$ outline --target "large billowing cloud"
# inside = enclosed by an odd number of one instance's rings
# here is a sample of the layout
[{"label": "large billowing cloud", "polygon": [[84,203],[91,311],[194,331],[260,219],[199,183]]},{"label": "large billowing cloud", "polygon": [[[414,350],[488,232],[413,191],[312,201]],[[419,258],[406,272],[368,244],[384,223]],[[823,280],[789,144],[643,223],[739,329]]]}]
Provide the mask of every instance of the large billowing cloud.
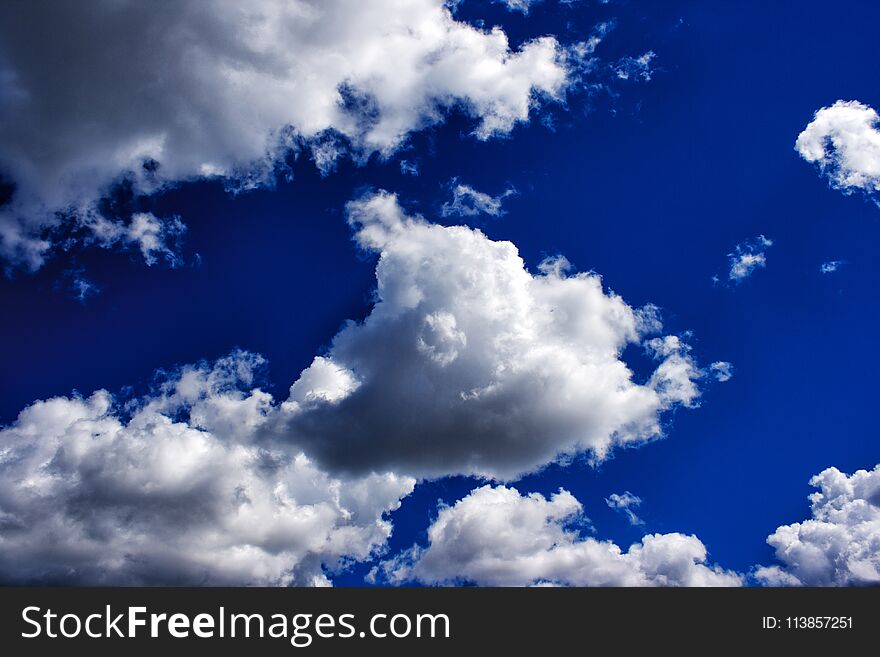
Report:
[{"label": "large billowing cloud", "polygon": [[[328,354],[317,358],[294,385],[273,430],[304,449],[325,467],[344,472],[393,471],[428,477],[464,473],[509,480],[560,458],[585,453],[600,460],[615,446],[635,444],[661,435],[661,413],[677,405],[695,405],[700,394],[695,382],[702,375],[678,336],[644,338],[660,328],[653,308],[637,310],[603,287],[600,277],[592,273],[568,274],[569,265],[562,257],[543,262],[536,275],[527,270],[513,243],[488,239],[481,231],[464,226],[441,226],[403,212],[395,196],[382,191],[349,204],[348,213],[358,244],[377,254],[377,300],[369,316],[361,323],[349,323],[334,339]],[[638,383],[620,355],[626,345],[643,342],[658,364],[648,380]]]},{"label": "large billowing cloud", "polygon": [[832,186],[846,193],[860,191],[870,194],[880,192],[880,119],[874,109],[860,102],[839,100],[830,107],[825,107],[817,111],[813,119],[797,138],[795,148],[805,160],[817,164],[821,173],[828,178]]},{"label": "large billowing cloud", "polygon": [[[341,147],[360,155],[392,152],[412,131],[441,120],[446,109],[457,105],[474,117],[479,139],[510,131],[517,122],[526,120],[538,97],[560,98],[568,81],[564,54],[553,37],[536,38],[513,51],[502,29],[481,30],[455,19],[444,0],[264,0],[242,3],[235,0],[138,2],[110,0],[75,2],[45,1],[0,4],[0,170],[16,187],[12,201],[0,210],[0,257],[37,269],[54,244],[43,232],[63,220],[59,213],[86,232],[86,240],[109,245],[93,228],[128,219],[102,217],[94,202],[121,176],[129,177],[137,193],[149,193],[171,183],[209,176],[223,177],[235,189],[270,183],[284,153],[294,146],[310,146],[319,166],[329,167]],[[127,224],[111,231],[126,236]]]},{"label": "large billowing cloud", "polygon": [[675,533],[648,535],[625,551],[612,542],[582,536],[568,525],[582,517],[582,506],[569,492],[561,490],[548,499],[537,493],[522,496],[516,488],[484,486],[475,490],[451,507],[442,508],[428,531],[428,547],[416,547],[383,564],[382,573],[392,583],[416,581],[429,584],[449,584],[472,583],[491,586],[523,586],[541,584],[584,586],[740,586],[743,580],[739,574],[706,564],[707,550],[697,537]]},{"label": "large billowing cloud", "polygon": [[834,467],[829,468],[812,478],[810,484],[820,489],[811,495],[811,519],[779,527],[768,539],[782,565],[760,568],[755,572],[758,579],[769,585],[791,585],[828,586],[880,584],[880,464],[870,471],[860,470],[849,476]]},{"label": "large billowing cloud", "polygon": [[[215,363],[184,367],[140,402],[118,405],[106,391],[34,402],[0,433],[0,580],[9,582],[278,584],[327,582],[325,574],[352,560],[367,560],[383,549],[392,526],[386,517],[412,489],[418,477],[438,477],[463,473],[506,479],[584,451],[598,461],[617,445],[636,444],[661,434],[661,413],[677,405],[694,406],[700,397],[696,382],[702,375],[679,336],[654,336],[661,327],[654,307],[636,310],[605,289],[596,274],[569,274],[561,257],[541,263],[539,274],[529,273],[513,244],[494,240],[467,226],[441,226],[404,213],[394,196],[382,191],[349,204],[348,217],[360,246],[378,253],[376,303],[366,321],[347,325],[291,386],[288,399],[279,404],[252,383],[263,359],[240,351]],[[628,552],[643,565],[625,581],[662,582],[667,572],[649,575],[648,556],[681,549],[691,565],[701,562],[699,540],[675,536],[649,538]],[[638,342],[656,359],[656,370],[639,384],[620,357],[623,348]]]},{"label": "large billowing cloud", "polygon": [[330,477],[299,451],[270,451],[259,444],[255,434],[271,407],[271,397],[257,388],[243,393],[261,359],[239,351],[213,365],[188,366],[135,408],[116,408],[110,394],[102,390],[87,398],[59,397],[31,404],[0,436],[0,579],[4,582],[47,582],[89,584],[327,584],[325,572],[348,560],[369,558],[386,540],[392,527],[383,514],[394,509],[415,484],[412,479],[383,473],[354,478]]}]

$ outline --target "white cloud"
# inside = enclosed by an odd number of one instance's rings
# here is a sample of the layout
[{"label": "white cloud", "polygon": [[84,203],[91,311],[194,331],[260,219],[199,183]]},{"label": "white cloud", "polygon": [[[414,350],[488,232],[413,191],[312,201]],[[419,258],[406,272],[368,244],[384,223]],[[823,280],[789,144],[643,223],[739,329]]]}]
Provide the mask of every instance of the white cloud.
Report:
[{"label": "white cloud", "polygon": [[532,5],[540,4],[541,0],[494,0],[494,1],[505,5],[509,11],[518,11],[524,14],[528,14]]},{"label": "white cloud", "polygon": [[623,494],[612,493],[605,501],[609,507],[616,510],[622,511],[632,525],[643,525],[644,523],[633,510],[641,505],[642,499],[626,490]]},{"label": "white cloud", "polygon": [[[636,310],[603,287],[600,277],[592,273],[568,274],[569,265],[562,257],[543,262],[537,275],[528,272],[513,243],[492,241],[479,231],[465,226],[444,227],[405,213],[394,195],[382,191],[349,204],[348,215],[359,245],[378,254],[376,304],[363,323],[349,323],[334,339],[330,350],[307,368],[293,387],[273,432],[301,446],[326,467],[348,471],[386,469],[426,477],[461,473],[508,479],[564,457],[585,453],[600,461],[614,446],[635,444],[661,435],[661,414],[676,405],[695,406],[700,392],[694,382],[703,375],[678,336],[646,340],[646,334],[660,329],[655,308]],[[658,363],[648,382],[638,384],[620,356],[627,344],[644,342]]]},{"label": "white cloud", "polygon": [[762,251],[761,253],[740,253],[733,257],[729,274],[730,280],[740,280],[750,276],[755,269],[766,265],[766,259],[765,255]]},{"label": "white cloud", "polygon": [[733,375],[733,366],[730,362],[722,361],[716,361],[711,364],[709,368],[710,372],[714,375],[717,381],[721,382],[725,382],[731,379]]},{"label": "white cloud", "polygon": [[416,546],[382,565],[384,576],[392,583],[421,582],[427,584],[455,584],[467,582],[490,586],[523,586],[543,584],[582,586],[740,586],[743,580],[739,574],[706,564],[707,549],[696,537],[676,533],[647,535],[624,551],[614,543],[581,536],[569,526],[583,517],[581,504],[567,491],[561,490],[548,499],[537,493],[522,495],[515,488],[485,486],[475,490],[451,507],[441,508],[437,518],[428,530],[428,547]]},{"label": "white cloud", "polygon": [[514,52],[501,28],[484,31],[455,19],[443,0],[384,0],[368,3],[339,0],[264,0],[243,4],[234,0],[181,0],[158,9],[150,3],[118,2],[57,3],[49,13],[41,3],[2,3],[0,16],[0,169],[17,186],[11,203],[0,209],[0,257],[36,269],[54,247],[43,231],[62,222],[88,229],[98,200],[121,175],[130,179],[137,194],[148,194],[174,183],[206,177],[222,177],[233,190],[270,184],[289,149],[315,146],[312,155],[321,169],[329,170],[340,152],[350,149],[357,157],[394,151],[411,132],[440,121],[449,107],[460,106],[476,120],[475,135],[483,140],[525,121],[540,97],[560,99],[569,81],[564,52],[551,36],[528,41]]},{"label": "white cloud", "polygon": [[701,394],[695,382],[703,375],[689,354],[691,348],[679,336],[669,335],[646,340],[645,346],[659,364],[651,376],[647,385],[658,393],[667,406],[673,404],[681,404],[685,406],[695,406]]},{"label": "white cloud", "polygon": [[[597,274],[569,274],[570,265],[561,256],[541,263],[538,274],[529,273],[512,243],[491,241],[481,231],[462,226],[443,227],[404,213],[394,196],[383,191],[349,204],[348,217],[360,246],[379,253],[377,301],[364,323],[347,325],[291,386],[288,399],[280,405],[254,385],[254,373],[264,361],[241,351],[214,364],[183,367],[140,403],[117,407],[107,392],[37,401],[0,433],[0,580],[92,583],[327,583],[325,573],[348,561],[366,559],[383,547],[392,527],[383,516],[414,488],[415,478],[464,473],[509,479],[563,457],[587,452],[598,461],[616,446],[636,443],[661,435],[661,413],[677,405],[695,406],[699,392],[693,381],[703,376],[678,336],[646,337],[662,329],[655,306],[633,309],[603,287]],[[657,360],[657,368],[645,383],[637,383],[619,355],[628,344],[641,342]],[[635,553],[673,540],[650,538]]]},{"label": "white cloud", "polygon": [[825,262],[820,265],[820,272],[823,274],[827,274],[836,272],[840,267],[846,264],[846,262],[841,260],[834,260]]},{"label": "white cloud", "polygon": [[271,396],[258,389],[248,390],[261,358],[240,351],[211,365],[186,366],[137,407],[118,409],[109,393],[100,390],[88,398],[58,397],[32,404],[0,436],[0,575],[3,582],[43,582],[89,584],[250,584],[254,585],[327,584],[326,572],[349,560],[366,559],[383,546],[392,528],[382,514],[395,508],[414,486],[414,480],[388,473],[338,479],[322,471],[300,451],[275,452],[263,446],[257,434],[272,406]]},{"label": "white cloud", "polygon": [[831,186],[844,192],[860,191],[870,194],[880,191],[880,120],[874,109],[860,102],[839,100],[830,107],[824,107],[816,112],[813,119],[797,138],[795,148],[804,159],[817,165],[821,174],[828,178]]},{"label": "white cloud", "polygon": [[781,526],[767,539],[782,565],[758,568],[756,572],[757,579],[768,585],[834,586],[880,584],[880,464],[870,471],[860,470],[849,476],[834,467],[829,468],[812,478],[810,484],[820,490],[810,495],[811,518],[802,522]]},{"label": "white cloud", "polygon": [[619,60],[615,68],[616,75],[619,79],[624,80],[634,79],[647,82],[651,80],[653,72],[651,68],[652,61],[656,58],[656,53],[649,51],[638,57],[627,56]]},{"label": "white cloud", "polygon": [[730,266],[727,279],[737,284],[749,277],[755,270],[766,266],[766,249],[773,245],[773,241],[760,234],[755,240],[744,242],[736,246],[735,251],[728,256]]},{"label": "white cloud", "polygon": [[187,228],[178,217],[160,218],[151,213],[139,212],[132,215],[129,221],[111,220],[97,212],[89,210],[80,216],[77,221],[88,230],[84,242],[107,248],[117,246],[137,248],[147,266],[152,266],[161,258],[171,267],[179,266],[181,262],[179,243]]},{"label": "white cloud", "polygon": [[479,191],[468,185],[459,183],[454,178],[450,185],[453,195],[452,201],[445,202],[441,209],[441,216],[445,217],[454,216],[467,216],[472,217],[481,214],[487,214],[491,216],[501,216],[504,212],[502,205],[504,199],[516,193],[513,188],[509,188],[502,193],[494,197]]}]

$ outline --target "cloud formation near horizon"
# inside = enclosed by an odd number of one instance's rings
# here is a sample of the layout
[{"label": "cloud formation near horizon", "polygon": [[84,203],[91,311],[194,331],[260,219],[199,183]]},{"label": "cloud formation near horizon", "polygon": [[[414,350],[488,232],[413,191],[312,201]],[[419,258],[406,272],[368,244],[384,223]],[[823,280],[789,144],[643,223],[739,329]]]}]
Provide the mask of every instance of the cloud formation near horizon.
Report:
[{"label": "cloud formation near horizon", "polygon": [[788,525],[781,526],[767,539],[782,565],[758,568],[755,576],[766,585],[781,586],[796,585],[819,586],[875,585],[880,583],[880,464],[872,470],[860,470],[849,476],[834,467],[828,468],[811,479],[809,484],[820,489],[809,496],[811,504],[811,518]]},{"label": "cloud formation near horizon", "polygon": [[522,495],[516,488],[483,486],[450,507],[443,507],[429,529],[427,547],[417,546],[382,564],[381,574],[392,583],[420,582],[426,584],[452,585],[470,583],[487,586],[561,585],[566,586],[741,586],[742,575],[706,563],[708,551],[698,538],[677,533],[647,535],[625,551],[612,542],[582,536],[569,525],[583,517],[583,505],[568,492],[562,489],[548,499],[537,493]]},{"label": "cloud formation near horizon", "polygon": [[270,395],[250,385],[263,359],[247,352],[236,352],[214,363],[184,367],[133,407],[119,409],[110,393],[101,390],[88,397],[58,397],[34,403],[21,412],[14,424],[0,431],[0,581],[7,583],[45,583],[91,585],[328,585],[327,574],[353,560],[367,559],[383,547],[392,529],[386,517],[413,488],[415,480],[390,473],[341,478],[326,474],[299,450],[270,450],[258,439],[258,430],[273,407]]}]

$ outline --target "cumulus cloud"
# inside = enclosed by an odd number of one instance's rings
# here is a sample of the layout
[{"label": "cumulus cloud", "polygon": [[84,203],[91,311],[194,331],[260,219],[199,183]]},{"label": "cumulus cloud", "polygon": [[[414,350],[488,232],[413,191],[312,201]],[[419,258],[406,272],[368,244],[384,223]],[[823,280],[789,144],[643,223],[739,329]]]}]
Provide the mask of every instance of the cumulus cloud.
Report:
[{"label": "cumulus cloud", "polygon": [[806,161],[816,164],[821,174],[827,178],[831,186],[846,193],[857,191],[873,194],[880,191],[880,122],[876,110],[860,102],[839,100],[831,106],[822,108],[816,112],[812,120],[797,138],[795,149]]},{"label": "cumulus cloud", "polygon": [[[348,218],[360,247],[378,254],[376,303],[364,322],[351,322],[335,336],[330,349],[302,373],[271,432],[276,438],[295,441],[327,468],[362,472],[380,468],[426,477],[460,473],[508,479],[553,461],[583,453],[599,461],[615,446],[636,444],[661,435],[661,414],[674,406],[695,406],[700,394],[695,383],[703,374],[678,336],[646,337],[660,328],[655,308],[635,309],[604,288],[600,277],[592,273],[571,274],[564,258],[546,260],[535,275],[527,270],[513,243],[488,239],[481,231],[465,226],[444,227],[405,213],[394,195],[381,191],[348,204]],[[620,355],[626,345],[643,342],[658,364],[646,382],[638,383]]]},{"label": "cumulus cloud", "polygon": [[234,0],[185,0],[159,4],[101,0],[85,3],[52,2],[4,3],[0,7],[0,171],[15,187],[13,199],[0,210],[0,256],[16,264],[38,269],[55,244],[50,230],[60,225],[89,230],[99,199],[124,176],[137,194],[148,194],[181,181],[215,176],[237,191],[271,183],[290,150],[309,148],[318,166],[327,171],[341,152],[352,152],[356,158],[393,152],[411,132],[440,121],[449,107],[461,107],[475,119],[474,133],[480,140],[508,131],[527,118],[540,98],[560,99],[569,81],[564,51],[553,37],[539,37],[512,51],[503,29],[482,30],[455,19],[444,0],[384,0],[368,3],[339,0],[264,0],[243,4]]},{"label": "cumulus cloud", "polygon": [[[88,397],[58,397],[31,404],[0,435],[0,579],[10,582],[272,584],[328,583],[325,574],[353,560],[368,559],[383,547],[392,527],[386,517],[414,487],[416,478],[466,474],[508,479],[559,459],[587,452],[597,461],[615,446],[636,444],[660,435],[663,411],[698,403],[700,371],[679,336],[650,336],[662,329],[655,306],[633,309],[604,287],[596,274],[569,274],[570,266],[561,256],[544,262],[530,274],[512,243],[492,241],[478,230],[463,226],[444,227],[405,213],[394,196],[381,191],[349,204],[348,218],[360,247],[378,253],[376,303],[363,323],[349,323],[291,386],[288,398],[280,404],[253,384],[263,359],[245,352],[174,371],[144,399],[122,405],[103,389]],[[658,364],[646,382],[638,383],[619,355],[631,343],[642,343]]]},{"label": "cumulus cloud", "polygon": [[623,494],[612,493],[605,501],[607,505],[613,509],[623,512],[632,525],[642,525],[644,523],[633,510],[641,505],[642,499],[626,490]]},{"label": "cumulus cloud", "polygon": [[544,584],[580,586],[739,586],[743,582],[740,575],[706,563],[708,551],[698,538],[677,533],[647,535],[624,551],[612,542],[582,536],[570,526],[583,518],[581,503],[563,489],[548,499],[537,493],[523,495],[516,488],[487,486],[475,489],[452,507],[441,508],[437,518],[428,529],[428,547],[416,546],[382,565],[382,573],[391,583],[421,582],[427,584],[452,584],[471,583],[490,586],[524,586]]},{"label": "cumulus cloud", "polygon": [[167,378],[157,391],[133,406],[120,408],[105,390],[87,397],[57,397],[29,405],[0,435],[0,577],[5,583],[262,585],[329,584],[326,573],[352,560],[368,559],[383,546],[392,528],[385,517],[414,486],[414,480],[388,473],[345,478],[329,476],[301,452],[270,450],[258,441],[258,431],[272,407],[272,397],[258,388],[248,389],[262,360],[252,354],[237,352],[210,365],[187,366]]},{"label": "cumulus cloud", "polygon": [[829,468],[812,478],[810,484],[820,490],[810,495],[812,518],[780,527],[767,539],[781,565],[758,568],[755,574],[758,580],[768,585],[784,586],[795,585],[817,586],[880,585],[880,464],[870,471],[860,470],[849,476],[834,467]]},{"label": "cumulus cloud", "polygon": [[725,382],[731,379],[733,375],[733,366],[730,362],[722,361],[716,361],[711,364],[709,368],[712,375],[720,382]]},{"label": "cumulus cloud", "polygon": [[450,185],[453,195],[452,200],[444,203],[441,209],[441,216],[445,217],[456,216],[463,216],[472,217],[481,214],[486,214],[497,217],[503,214],[502,204],[504,199],[516,193],[513,188],[509,188],[497,196],[493,196],[479,191],[468,185],[459,183],[457,179],[453,179]]},{"label": "cumulus cloud", "polygon": [[737,245],[733,253],[728,254],[729,263],[728,280],[734,283],[739,283],[751,276],[755,269],[766,267],[766,249],[773,245],[773,241],[760,234],[755,240],[743,242]]}]

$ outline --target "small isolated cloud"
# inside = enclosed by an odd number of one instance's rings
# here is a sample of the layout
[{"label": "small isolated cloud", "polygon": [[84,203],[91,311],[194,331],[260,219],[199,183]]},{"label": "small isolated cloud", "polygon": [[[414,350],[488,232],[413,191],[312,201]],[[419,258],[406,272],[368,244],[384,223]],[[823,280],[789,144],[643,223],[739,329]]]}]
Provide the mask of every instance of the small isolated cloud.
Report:
[{"label": "small isolated cloud", "polygon": [[548,499],[537,493],[522,495],[516,488],[486,486],[476,489],[453,506],[441,508],[437,518],[429,528],[427,547],[416,546],[381,565],[382,574],[392,583],[399,584],[410,582],[447,585],[467,583],[489,586],[563,585],[568,586],[740,586],[743,578],[738,574],[707,563],[707,549],[697,537],[676,533],[647,535],[624,551],[615,543],[582,536],[571,528],[572,523],[583,519],[582,505],[568,492],[562,489]]},{"label": "small isolated cloud", "polygon": [[12,264],[37,270],[61,243],[51,234],[61,228],[86,229],[99,223],[83,220],[100,212],[99,200],[124,178],[135,195],[148,195],[182,182],[209,178],[221,180],[233,192],[272,184],[291,152],[308,152],[322,172],[330,172],[338,155],[349,152],[359,163],[375,152],[385,157],[396,150],[412,132],[443,121],[451,108],[460,108],[474,118],[474,135],[481,140],[508,133],[543,101],[561,100],[571,81],[563,47],[550,35],[524,41],[514,50],[501,27],[484,30],[455,19],[446,0],[410,0],[402,10],[399,1],[299,0],[181,0],[158,7],[151,3],[61,2],[48,11],[42,3],[0,3],[0,174],[15,187],[12,200],[0,208],[0,257]]},{"label": "small isolated cloud", "polygon": [[839,100],[830,107],[824,107],[816,112],[813,119],[797,138],[795,149],[805,160],[816,164],[821,175],[825,176],[832,187],[848,194],[854,191],[860,191],[872,196],[880,190],[880,120],[874,109],[860,102]]},{"label": "small isolated cloud", "polygon": [[[363,322],[349,322],[334,338],[329,352],[313,361],[293,386],[273,435],[299,445],[326,467],[347,471],[391,470],[425,477],[467,473],[507,480],[561,458],[582,454],[601,461],[614,446],[633,445],[662,435],[661,415],[676,406],[695,406],[700,394],[695,382],[703,376],[682,339],[676,336],[650,337],[661,328],[656,313],[629,307],[620,297],[604,289],[600,277],[593,273],[570,273],[570,264],[558,257],[543,262],[537,274],[529,272],[513,243],[492,240],[480,231],[466,226],[442,226],[405,213],[394,194],[379,192],[348,204],[348,218],[360,247],[377,254],[377,301]],[[641,342],[655,357],[656,368],[647,381],[638,384],[620,355],[627,345]]]},{"label": "small isolated cloud", "polygon": [[834,260],[825,262],[820,265],[820,272],[823,274],[827,274],[836,272],[842,266],[846,264],[846,262],[842,260]]},{"label": "small isolated cloud", "polygon": [[400,161],[399,165],[401,173],[405,175],[415,176],[419,176],[419,168],[417,163],[409,161],[404,159]]},{"label": "small isolated cloud", "polygon": [[644,523],[636,514],[633,510],[641,505],[642,499],[626,490],[623,494],[612,493],[605,501],[610,508],[623,512],[625,514],[631,525],[643,525]]},{"label": "small isolated cloud", "polygon": [[504,4],[509,11],[518,11],[524,14],[528,14],[532,6],[539,4],[543,0],[493,0],[495,3]]},{"label": "small isolated cloud", "polygon": [[389,473],[350,477],[330,476],[298,450],[272,450],[261,441],[259,431],[272,409],[271,396],[252,385],[261,357],[238,351],[214,363],[184,367],[166,379],[156,392],[122,409],[103,389],[88,397],[58,397],[30,404],[0,436],[0,582],[27,583],[138,585],[327,585],[327,574],[351,561],[371,558],[385,543],[392,529],[386,517],[412,489],[416,481]]},{"label": "small isolated cloud", "polygon": [[657,57],[653,51],[649,51],[638,57],[625,57],[619,60],[615,67],[615,72],[618,79],[627,80],[638,80],[647,82],[651,80],[652,74],[651,63]]},{"label": "small isolated cloud", "polygon": [[758,580],[768,585],[840,586],[880,584],[880,464],[870,471],[860,470],[849,476],[834,467],[828,468],[811,479],[810,484],[820,490],[808,496],[811,503],[811,519],[779,527],[767,540],[781,564],[757,569],[755,575]]},{"label": "small isolated cloud", "polygon": [[87,299],[100,293],[101,288],[87,277],[84,267],[76,267],[67,270],[62,273],[59,279],[55,284],[55,289],[62,291],[72,298],[84,304]]},{"label": "small isolated cloud", "polygon": [[733,366],[730,362],[722,361],[716,361],[711,364],[709,368],[712,375],[720,382],[725,382],[731,379],[733,375]]},{"label": "small isolated cloud", "polygon": [[773,245],[773,241],[760,234],[755,240],[743,242],[737,245],[733,253],[728,254],[729,263],[728,280],[734,283],[739,283],[751,276],[755,269],[766,267],[766,250]]},{"label": "small isolated cloud", "polygon": [[72,282],[73,293],[75,298],[83,304],[88,297],[98,294],[100,290],[93,282],[83,277],[76,277]]},{"label": "small isolated cloud", "polygon": [[441,217],[460,216],[472,217],[482,214],[498,217],[505,213],[502,207],[503,200],[509,196],[516,194],[516,190],[511,187],[499,195],[493,196],[479,191],[468,185],[458,183],[457,179],[453,179],[450,184],[453,195],[453,200],[444,203],[441,209]]}]

